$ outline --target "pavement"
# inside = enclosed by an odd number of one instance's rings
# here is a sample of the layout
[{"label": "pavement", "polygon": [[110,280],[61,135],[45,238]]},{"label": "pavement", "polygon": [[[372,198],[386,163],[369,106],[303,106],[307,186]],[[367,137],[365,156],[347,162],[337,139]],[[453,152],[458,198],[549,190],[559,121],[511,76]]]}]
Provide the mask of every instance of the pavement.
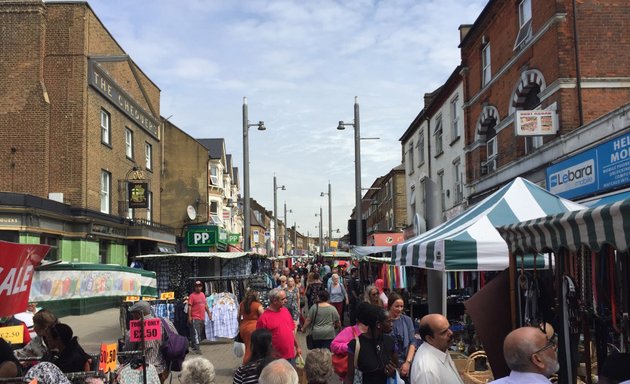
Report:
[{"label": "pavement", "polygon": [[[60,322],[67,324],[72,328],[79,342],[86,352],[91,354],[99,352],[101,343],[115,343],[122,335],[119,319],[119,308],[112,308],[90,314],[77,316],[68,316],[61,318]],[[232,384],[234,371],[240,366],[242,359],[235,357],[232,351],[232,340],[217,342],[205,341],[201,343],[202,356],[212,362],[215,368],[216,375],[215,384]],[[298,339],[303,351],[307,351],[304,334],[298,333]],[[173,382],[177,382],[177,371],[172,376]],[[187,359],[199,356],[189,353]]]}]

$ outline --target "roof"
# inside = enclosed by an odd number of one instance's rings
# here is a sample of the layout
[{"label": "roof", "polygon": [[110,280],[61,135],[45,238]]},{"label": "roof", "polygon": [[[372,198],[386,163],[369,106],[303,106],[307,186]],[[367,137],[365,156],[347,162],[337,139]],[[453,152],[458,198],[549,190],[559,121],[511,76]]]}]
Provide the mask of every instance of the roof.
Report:
[{"label": "roof", "polygon": [[222,138],[206,138],[204,139],[197,139],[208,151],[209,157],[213,159],[222,159],[225,154],[225,140]]},{"label": "roof", "polygon": [[497,230],[506,241],[511,251],[515,253],[552,250],[557,251],[562,248],[577,251],[584,245],[588,246],[592,251],[600,251],[606,243],[621,252],[626,251],[630,246],[630,198],[613,203],[583,210],[558,214],[501,227]]},{"label": "roof", "polygon": [[[431,230],[404,242],[393,246],[392,260],[395,265],[412,266],[430,269],[453,271],[497,271],[509,267],[509,247],[495,228],[501,226],[541,217],[556,213],[563,213],[583,209],[584,206],[556,196],[525,179],[517,178],[510,183],[504,186],[488,197],[454,218]],[[537,262],[544,263],[541,257]]]}]

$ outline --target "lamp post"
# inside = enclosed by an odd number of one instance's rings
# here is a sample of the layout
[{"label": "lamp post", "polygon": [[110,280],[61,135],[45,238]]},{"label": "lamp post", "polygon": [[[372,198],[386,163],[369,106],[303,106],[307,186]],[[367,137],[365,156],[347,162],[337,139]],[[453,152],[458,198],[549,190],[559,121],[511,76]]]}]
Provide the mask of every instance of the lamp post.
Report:
[{"label": "lamp post", "polygon": [[260,131],[264,131],[266,128],[263,121],[259,121],[258,123],[250,124],[248,118],[248,109],[247,98],[243,96],[243,104],[242,108],[243,118],[243,170],[244,192],[244,212],[243,210],[244,218],[244,238],[243,247],[246,252],[251,250],[250,233],[250,198],[249,175],[249,150],[248,135],[249,127],[256,126]]},{"label": "lamp post", "polygon": [[331,194],[331,185],[329,181],[328,186],[328,193],[323,192],[322,191],[320,196],[323,197],[328,194],[328,225],[329,223],[328,232],[329,243],[332,239],[332,215]]},{"label": "lamp post", "polygon": [[294,256],[298,256],[296,254],[297,248],[298,250],[297,235],[297,225],[295,221],[294,222],[294,227],[293,225],[294,231]]},{"label": "lamp post", "polygon": [[274,175],[273,181],[274,193],[274,251],[273,253],[274,257],[278,257],[278,243],[277,239],[278,235],[277,209],[277,189],[286,190],[284,185],[280,186],[282,187],[277,187],[277,183],[275,173]]},{"label": "lamp post", "polygon": [[[287,230],[288,226],[287,215],[287,211],[286,200],[284,203],[284,222],[285,228],[283,240],[284,250],[285,256],[287,253],[288,232]],[[292,209],[289,209],[288,213],[292,213]],[[295,248],[295,243],[294,246]]]},{"label": "lamp post", "polygon": [[354,123],[344,123],[343,121],[339,121],[338,130],[344,130],[346,126],[352,126],[354,130],[355,158],[355,206],[356,228],[356,245],[358,246],[362,245],[362,224],[361,201],[361,170],[360,147],[360,122],[358,96],[355,96],[354,109]]},{"label": "lamp post", "polygon": [[322,208],[320,205],[320,211],[318,215],[316,212],[315,216],[319,216],[319,221],[320,219],[319,226],[319,237],[320,255],[323,251],[323,219]]}]

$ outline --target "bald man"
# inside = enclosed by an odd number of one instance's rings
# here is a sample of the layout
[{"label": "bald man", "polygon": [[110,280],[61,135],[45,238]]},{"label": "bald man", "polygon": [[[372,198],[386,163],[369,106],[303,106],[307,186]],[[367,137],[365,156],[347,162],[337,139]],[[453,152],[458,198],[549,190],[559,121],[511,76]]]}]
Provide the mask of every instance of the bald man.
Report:
[{"label": "bald man", "polygon": [[492,383],[514,384],[525,383],[547,383],[551,382],[547,379],[559,370],[559,366],[557,352],[557,338],[554,334],[550,337],[540,329],[535,327],[523,327],[512,331],[506,337],[504,341],[504,356],[507,364],[511,371],[509,376],[497,380]]},{"label": "bald man", "polygon": [[419,326],[420,335],[424,342],[417,350],[413,362],[411,369],[410,380],[411,384],[464,384],[448,351],[453,341],[453,333],[450,329],[450,325],[447,319],[443,316],[439,314],[430,314],[425,316],[420,321]]}]

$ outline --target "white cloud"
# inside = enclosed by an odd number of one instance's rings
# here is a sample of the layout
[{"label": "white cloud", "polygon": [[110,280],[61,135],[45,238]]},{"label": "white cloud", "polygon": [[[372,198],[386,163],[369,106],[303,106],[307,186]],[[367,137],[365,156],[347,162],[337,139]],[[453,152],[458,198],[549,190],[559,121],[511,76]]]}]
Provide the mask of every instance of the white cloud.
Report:
[{"label": "white cloud", "polygon": [[335,130],[339,120],[353,121],[353,96],[359,95],[361,110],[361,135],[381,139],[361,141],[362,183],[365,188],[401,162],[400,137],[423,106],[423,95],[441,85],[459,63],[459,24],[472,24],[488,0],[323,0],[313,1],[291,0],[135,0],[90,0],[90,6],[127,53],[162,90],[161,113],[194,137],[225,137],[227,146],[242,174],[242,96],[248,96],[250,121],[264,120],[268,128],[266,132],[250,131],[251,195],[269,209],[273,208],[273,172],[287,188],[277,197],[295,212],[289,215],[289,222],[297,221],[301,231],[314,233],[320,205],[327,209],[327,199],[319,196],[331,181],[333,192],[333,227],[346,232],[346,222],[354,204],[354,136],[352,127],[342,132]]}]

